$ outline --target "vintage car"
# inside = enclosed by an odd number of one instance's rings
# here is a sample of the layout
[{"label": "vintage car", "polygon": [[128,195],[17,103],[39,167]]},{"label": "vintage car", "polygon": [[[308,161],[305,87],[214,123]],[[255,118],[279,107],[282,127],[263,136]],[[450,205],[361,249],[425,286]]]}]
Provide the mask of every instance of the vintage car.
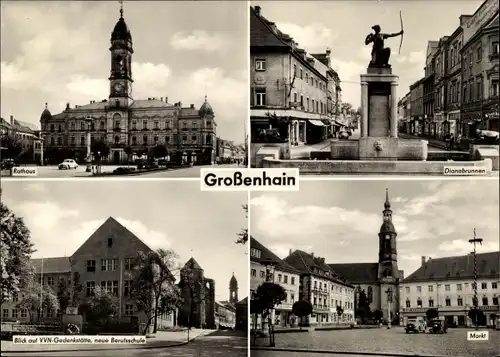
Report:
[{"label": "vintage car", "polygon": [[425,327],[422,321],[415,320],[411,320],[406,324],[405,329],[406,333],[425,333]]},{"label": "vintage car", "polygon": [[67,170],[72,169],[77,169],[78,167],[78,165],[74,159],[65,159],[63,162],[58,165],[58,169],[60,170],[67,169]]},{"label": "vintage car", "polygon": [[437,319],[433,320],[431,320],[428,325],[429,331],[431,333],[435,333],[440,334],[447,333],[447,327],[445,321]]}]

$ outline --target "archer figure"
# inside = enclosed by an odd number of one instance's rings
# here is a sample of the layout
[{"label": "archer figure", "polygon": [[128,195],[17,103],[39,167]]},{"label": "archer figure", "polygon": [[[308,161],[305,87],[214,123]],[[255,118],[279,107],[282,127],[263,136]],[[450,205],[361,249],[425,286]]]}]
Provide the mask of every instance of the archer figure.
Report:
[{"label": "archer figure", "polygon": [[371,28],[375,31],[372,33],[368,34],[365,40],[365,45],[373,44],[372,50],[371,54],[372,58],[370,62],[369,67],[390,67],[389,62],[388,64],[391,53],[390,48],[384,48],[384,41],[385,39],[398,36],[403,35],[404,31],[402,30],[397,33],[387,34],[381,33],[381,29],[379,25],[376,25]]}]

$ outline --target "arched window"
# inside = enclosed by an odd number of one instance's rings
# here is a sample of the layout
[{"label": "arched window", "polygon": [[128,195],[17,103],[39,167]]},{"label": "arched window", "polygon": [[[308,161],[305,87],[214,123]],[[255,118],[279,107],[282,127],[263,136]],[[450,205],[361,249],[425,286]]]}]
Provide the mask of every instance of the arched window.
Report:
[{"label": "arched window", "polygon": [[72,121],[71,124],[71,129],[72,131],[76,130],[76,125],[74,121]]},{"label": "arched window", "polygon": [[114,142],[115,144],[119,144],[120,140],[120,137],[119,136],[115,136],[114,138]]},{"label": "arched window", "polygon": [[83,121],[81,121],[81,126],[80,124],[81,128],[81,131],[85,131],[85,122]]},{"label": "arched window", "polygon": [[116,112],[113,116],[113,120],[114,126],[115,129],[119,129],[121,124],[121,115],[117,113]]},{"label": "arched window", "polygon": [[411,307],[411,303],[408,297],[406,300],[406,308],[410,308]]},{"label": "arched window", "polygon": [[81,146],[85,146],[85,138],[83,135],[80,139],[80,144]]},{"label": "arched window", "polygon": [[136,136],[132,136],[132,144],[135,145],[137,144],[137,137]]},{"label": "arched window", "polygon": [[60,145],[58,146],[62,145],[62,139],[63,138],[59,137],[57,139],[57,145]]},{"label": "arched window", "polygon": [[417,307],[422,307],[422,301],[420,297],[418,298],[417,299]]},{"label": "arched window", "polygon": [[52,123],[50,126],[50,131],[53,132],[55,131],[55,127]]}]

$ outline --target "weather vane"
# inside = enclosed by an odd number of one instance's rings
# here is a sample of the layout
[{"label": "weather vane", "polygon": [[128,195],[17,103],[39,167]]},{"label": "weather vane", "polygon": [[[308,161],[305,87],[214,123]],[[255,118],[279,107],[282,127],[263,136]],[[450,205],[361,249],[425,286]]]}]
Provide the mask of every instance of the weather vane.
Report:
[{"label": "weather vane", "polygon": [[123,15],[123,0],[119,0],[120,6],[120,16],[122,19]]}]

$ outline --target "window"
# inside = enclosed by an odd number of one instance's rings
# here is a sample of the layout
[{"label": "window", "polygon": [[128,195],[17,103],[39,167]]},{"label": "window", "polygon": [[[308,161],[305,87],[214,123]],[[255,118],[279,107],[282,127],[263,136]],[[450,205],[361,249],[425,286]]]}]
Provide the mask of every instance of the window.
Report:
[{"label": "window", "polygon": [[47,316],[48,318],[52,318],[54,317],[54,313],[52,309],[49,309],[47,312]]},{"label": "window", "polygon": [[19,298],[17,293],[14,293],[12,299],[13,302],[18,302]]},{"label": "window", "polygon": [[488,299],[487,297],[483,297],[482,300],[482,305],[484,306],[488,306]]},{"label": "window", "polygon": [[463,299],[459,297],[458,299],[457,297],[457,305],[459,306],[463,306]]},{"label": "window", "polygon": [[497,41],[493,42],[492,41],[491,54],[494,55],[498,55],[499,53],[499,42]]},{"label": "window", "polygon": [[129,316],[133,315],[134,310],[134,306],[131,304],[126,304],[125,307],[124,312],[125,316]]},{"label": "window", "polygon": [[492,282],[492,289],[497,289],[498,287],[497,282]]},{"label": "window", "polygon": [[82,121],[81,124],[81,131],[85,131],[85,122]]},{"label": "window", "polygon": [[429,307],[434,307],[434,303],[433,299],[429,299],[428,301]]},{"label": "window", "polygon": [[445,301],[445,305],[447,306],[451,306],[451,300],[448,298],[446,298]]},{"label": "window", "polygon": [[481,289],[485,290],[486,288],[487,290],[487,283],[481,283]]},{"label": "window", "polygon": [[197,136],[193,135],[191,138],[192,141],[196,143],[197,141]]},{"label": "window", "polygon": [[131,295],[132,284],[132,280],[124,280],[124,296],[128,296]]},{"label": "window", "polygon": [[417,286],[417,292],[420,293],[422,291],[421,286]]},{"label": "window", "polygon": [[498,97],[499,95],[499,81],[497,80],[492,80],[491,82],[490,95],[493,97]]},{"label": "window", "polygon": [[116,271],[118,266],[118,260],[116,259],[101,259],[101,270],[104,271]]},{"label": "window", "polygon": [[295,63],[293,66],[293,76],[296,77],[297,75],[297,67]]},{"label": "window", "polygon": [[86,284],[86,296],[89,297],[90,297],[94,295],[95,285],[96,287],[95,281],[87,281]]},{"label": "window", "polygon": [[21,318],[27,318],[28,312],[27,314],[27,309],[21,309]]},{"label": "window", "polygon": [[428,291],[431,292],[433,292],[433,286],[431,285],[428,286]]},{"label": "window", "polygon": [[74,145],[76,144],[76,139],[73,135],[71,138],[71,144]]},{"label": "window", "polygon": [[2,319],[8,319],[9,317],[9,309],[3,309],[2,312]]},{"label": "window", "polygon": [[482,47],[481,45],[477,48],[476,53],[476,58],[478,62],[482,60]]},{"label": "window", "polygon": [[54,284],[54,277],[50,276],[48,276],[47,279],[47,285],[49,286],[53,286]]},{"label": "window", "polygon": [[183,142],[187,141],[187,137],[185,134],[183,137],[182,135],[182,140]]},{"label": "window", "polygon": [[52,123],[50,126],[50,131],[53,132],[55,131],[55,127]]},{"label": "window", "polygon": [[136,130],[137,128],[137,123],[134,119],[134,121],[132,121],[132,130]]},{"label": "window", "polygon": [[260,278],[265,278],[265,272],[264,271],[260,271]]},{"label": "window", "polygon": [[410,292],[410,287],[405,287],[405,291],[408,295]]},{"label": "window", "polygon": [[280,274],[278,274],[278,283],[281,283],[282,277],[282,275]]},{"label": "window", "polygon": [[259,258],[261,257],[261,252],[260,250],[255,248],[251,248],[250,250],[250,254],[252,257]]},{"label": "window", "polygon": [[116,129],[120,129],[121,121],[119,120],[115,120],[114,124],[114,128]]},{"label": "window", "polygon": [[96,268],[96,261],[94,260],[87,260],[87,272],[95,272]]},{"label": "window", "polygon": [[148,139],[147,135],[144,135],[143,138],[143,144],[147,144],[148,143]]},{"label": "window", "polygon": [[133,270],[134,266],[134,258],[125,258],[124,261],[124,266],[125,270],[129,270],[127,271]]},{"label": "window", "polygon": [[290,283],[291,285],[295,285],[295,277],[291,277],[291,282]]},{"label": "window", "polygon": [[480,100],[481,98],[482,100],[482,82],[481,78],[477,78],[476,83],[476,99]]},{"label": "window", "polygon": [[286,275],[283,276],[284,282],[283,280],[284,284],[288,284],[288,276]]},{"label": "window", "polygon": [[450,286],[451,285],[447,284],[445,286],[445,291],[450,291]]},{"label": "window", "polygon": [[80,139],[80,144],[81,146],[85,146],[85,138],[83,135]]},{"label": "window", "polygon": [[303,71],[301,67],[300,70],[300,79],[303,79]]},{"label": "window", "polygon": [[419,297],[417,300],[417,307],[422,307],[422,301]]},{"label": "window", "polygon": [[251,275],[252,277],[256,277],[256,269],[251,269]]},{"label": "window", "polygon": [[264,89],[256,89],[255,91],[255,95],[256,105],[259,106],[265,106],[266,104],[266,90]]},{"label": "window", "polygon": [[457,292],[458,291],[462,291],[462,284],[457,284],[456,287]]},{"label": "window", "polygon": [[266,60],[264,59],[256,59],[255,62],[255,70],[258,71],[265,71],[266,69]]},{"label": "window", "polygon": [[411,307],[411,303],[409,299],[407,299],[406,302],[406,308],[410,308]]},{"label": "window", "polygon": [[159,129],[159,121],[154,121],[154,129]]},{"label": "window", "polygon": [[290,302],[293,304],[295,301],[295,295],[294,294],[290,294]]},{"label": "window", "polygon": [[59,137],[57,139],[57,145],[61,146],[62,144],[62,139],[63,138]]},{"label": "window", "polygon": [[112,238],[108,238],[107,241],[107,243],[108,247],[112,247],[113,243],[113,239]]},{"label": "window", "polygon": [[12,318],[17,318],[18,316],[18,311],[17,309],[13,309],[12,312]]},{"label": "window", "polygon": [[101,289],[102,289],[107,292],[106,293],[118,296],[118,281],[101,281]]},{"label": "window", "polygon": [[119,144],[120,140],[120,137],[119,136],[115,136],[114,138],[114,142],[115,144]]},{"label": "window", "polygon": [[493,297],[492,302],[493,305],[498,306],[499,304],[499,302],[498,297]]},{"label": "window", "polygon": [[143,120],[143,129],[146,130],[147,130],[148,126],[147,123],[148,125],[148,121],[147,120]]},{"label": "window", "polygon": [[137,137],[136,136],[132,136],[132,145],[136,145],[137,143]]}]

